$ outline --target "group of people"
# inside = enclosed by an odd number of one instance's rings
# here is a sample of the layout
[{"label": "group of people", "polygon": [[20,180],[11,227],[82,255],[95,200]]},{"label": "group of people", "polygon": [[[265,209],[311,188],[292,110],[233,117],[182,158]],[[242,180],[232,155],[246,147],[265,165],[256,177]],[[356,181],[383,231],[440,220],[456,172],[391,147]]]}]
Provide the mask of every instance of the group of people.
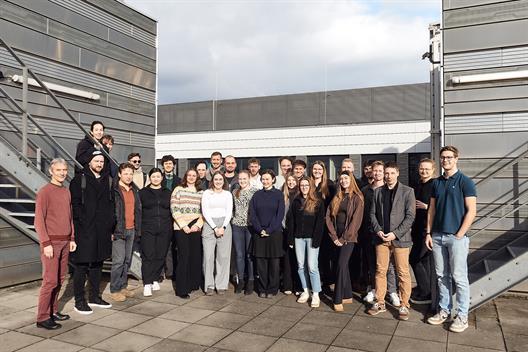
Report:
[{"label": "group of people", "polygon": [[[127,288],[127,277],[134,247],[141,253],[143,288],[143,296],[150,296],[160,288],[160,279],[172,278],[176,295],[187,300],[193,291],[202,290],[207,296],[226,293],[232,277],[236,293],[252,294],[255,290],[260,298],[274,297],[280,291],[298,295],[297,301],[317,308],[321,303],[320,293],[324,292],[332,298],[335,311],[343,311],[346,304],[353,302],[353,286],[365,288],[364,300],[371,304],[368,313],[374,315],[386,311],[385,299],[398,308],[400,320],[408,320],[410,302],[423,303],[431,302],[436,313],[427,320],[431,324],[441,324],[450,316],[452,307],[451,290],[455,281],[458,309],[450,329],[458,333],[466,329],[469,304],[469,287],[467,275],[468,231],[476,213],[476,193],[474,183],[457,169],[458,151],[453,145],[442,148],[439,158],[445,173],[434,180],[435,162],[425,158],[419,163],[420,183],[414,190],[398,181],[400,167],[394,162],[370,161],[365,164],[362,180],[354,178],[354,165],[351,159],[344,159],[336,183],[330,181],[324,161],[315,161],[308,170],[305,161],[281,157],[279,176],[272,170],[260,170],[259,159],[249,159],[247,170],[237,170],[236,157],[213,152],[209,166],[203,161],[186,170],[181,180],[174,172],[175,160],[171,155],[162,157],[161,168],[152,168],[145,176],[140,168],[141,158],[137,153],[130,154],[127,162],[119,165],[113,178],[103,139],[104,125],[97,121],[92,124],[91,134],[99,143],[87,138],[78,144],[77,159],[84,167],[77,171],[67,190],[63,185],[67,174],[67,166],[63,159],[54,159],[50,166],[51,182],[37,194],[35,226],[41,240],[44,279],[39,300],[38,327],[60,328],[58,321],[70,318],[58,312],[57,295],[67,270],[68,254],[74,267],[75,312],[91,315],[93,307],[112,307],[101,298],[99,288],[103,260],[112,257],[110,298],[120,303],[135,294]],[[87,276],[91,287],[86,301],[84,288]],[[411,266],[418,285],[411,289]]]}]

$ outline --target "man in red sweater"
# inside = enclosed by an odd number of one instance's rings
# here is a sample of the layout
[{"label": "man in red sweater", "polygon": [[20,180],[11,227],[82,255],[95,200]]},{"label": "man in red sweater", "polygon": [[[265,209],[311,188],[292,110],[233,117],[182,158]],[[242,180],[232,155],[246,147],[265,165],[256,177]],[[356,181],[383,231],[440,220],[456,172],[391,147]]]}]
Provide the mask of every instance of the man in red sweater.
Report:
[{"label": "man in red sweater", "polygon": [[43,272],[43,279],[39,297],[37,320],[37,327],[48,329],[57,329],[62,326],[55,321],[61,321],[69,319],[69,315],[58,313],[58,296],[68,268],[68,253],[76,250],[76,244],[74,240],[74,234],[71,207],[71,198],[69,189],[62,185],[67,175],[68,167],[64,159],[52,159],[49,170],[51,177],[50,183],[41,188],[37,194],[36,200],[34,225],[40,241],[41,257]]}]

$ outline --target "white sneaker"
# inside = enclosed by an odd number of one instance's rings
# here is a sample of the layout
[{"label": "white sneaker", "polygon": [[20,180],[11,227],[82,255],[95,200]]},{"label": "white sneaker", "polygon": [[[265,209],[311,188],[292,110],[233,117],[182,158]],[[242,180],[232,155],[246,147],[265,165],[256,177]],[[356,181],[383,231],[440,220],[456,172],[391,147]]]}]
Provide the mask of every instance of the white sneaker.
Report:
[{"label": "white sneaker", "polygon": [[320,299],[318,294],[314,294],[312,295],[311,306],[313,308],[318,308],[320,305]]},{"label": "white sneaker", "polygon": [[144,285],[144,287],[143,296],[146,297],[152,296],[152,285],[150,284],[146,284],[148,285]]},{"label": "white sneaker", "polygon": [[395,307],[400,307],[401,304],[400,299],[397,293],[395,292],[394,292],[390,294],[389,299],[390,303]]},{"label": "white sneaker", "polygon": [[373,303],[375,298],[375,290],[373,289],[374,290],[369,291],[365,297],[364,296],[363,300],[368,303]]},{"label": "white sneaker", "polygon": [[160,282],[154,281],[152,285],[152,291],[159,291],[161,289],[159,283]]},{"label": "white sneaker", "polygon": [[303,291],[302,293],[297,300],[297,303],[306,303],[308,300],[310,296],[308,291]]}]

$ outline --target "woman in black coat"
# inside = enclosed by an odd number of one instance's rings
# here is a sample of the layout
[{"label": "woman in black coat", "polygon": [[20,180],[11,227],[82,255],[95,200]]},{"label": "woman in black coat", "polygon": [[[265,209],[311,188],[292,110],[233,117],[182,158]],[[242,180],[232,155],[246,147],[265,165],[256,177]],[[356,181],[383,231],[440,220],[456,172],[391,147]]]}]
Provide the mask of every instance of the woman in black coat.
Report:
[{"label": "woman in black coat", "polygon": [[142,207],[142,226],[141,243],[142,275],[144,286],[144,296],[151,296],[153,291],[161,290],[158,281],[161,274],[169,247],[170,240],[172,235],[172,217],[170,209],[171,190],[161,186],[162,178],[162,171],[158,168],[152,168],[149,173],[150,184],[139,191],[139,195]]},{"label": "woman in black coat", "polygon": [[[101,143],[99,145],[95,144],[91,137],[86,136],[78,143],[76,151],[75,159],[84,167],[90,162],[93,152],[102,148],[104,148],[108,154],[109,150],[105,145],[100,142],[104,134],[105,127],[102,122],[98,121],[92,121],[90,129],[90,133],[94,139]],[[101,174],[110,174],[110,160],[104,155],[105,161]],[[76,169],[77,174],[83,170]]]}]

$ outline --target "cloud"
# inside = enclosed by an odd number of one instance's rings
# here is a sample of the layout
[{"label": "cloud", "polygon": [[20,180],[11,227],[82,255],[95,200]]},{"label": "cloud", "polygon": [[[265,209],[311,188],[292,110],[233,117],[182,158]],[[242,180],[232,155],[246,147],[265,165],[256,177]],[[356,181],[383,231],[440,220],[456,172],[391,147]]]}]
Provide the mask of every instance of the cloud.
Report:
[{"label": "cloud", "polygon": [[206,1],[183,1],[129,0],[127,3],[157,19],[159,40],[159,104],[217,99],[225,99],[316,91],[423,82],[428,80],[429,65],[421,59],[421,54],[428,49],[428,24],[438,20],[440,13],[438,1]]}]

